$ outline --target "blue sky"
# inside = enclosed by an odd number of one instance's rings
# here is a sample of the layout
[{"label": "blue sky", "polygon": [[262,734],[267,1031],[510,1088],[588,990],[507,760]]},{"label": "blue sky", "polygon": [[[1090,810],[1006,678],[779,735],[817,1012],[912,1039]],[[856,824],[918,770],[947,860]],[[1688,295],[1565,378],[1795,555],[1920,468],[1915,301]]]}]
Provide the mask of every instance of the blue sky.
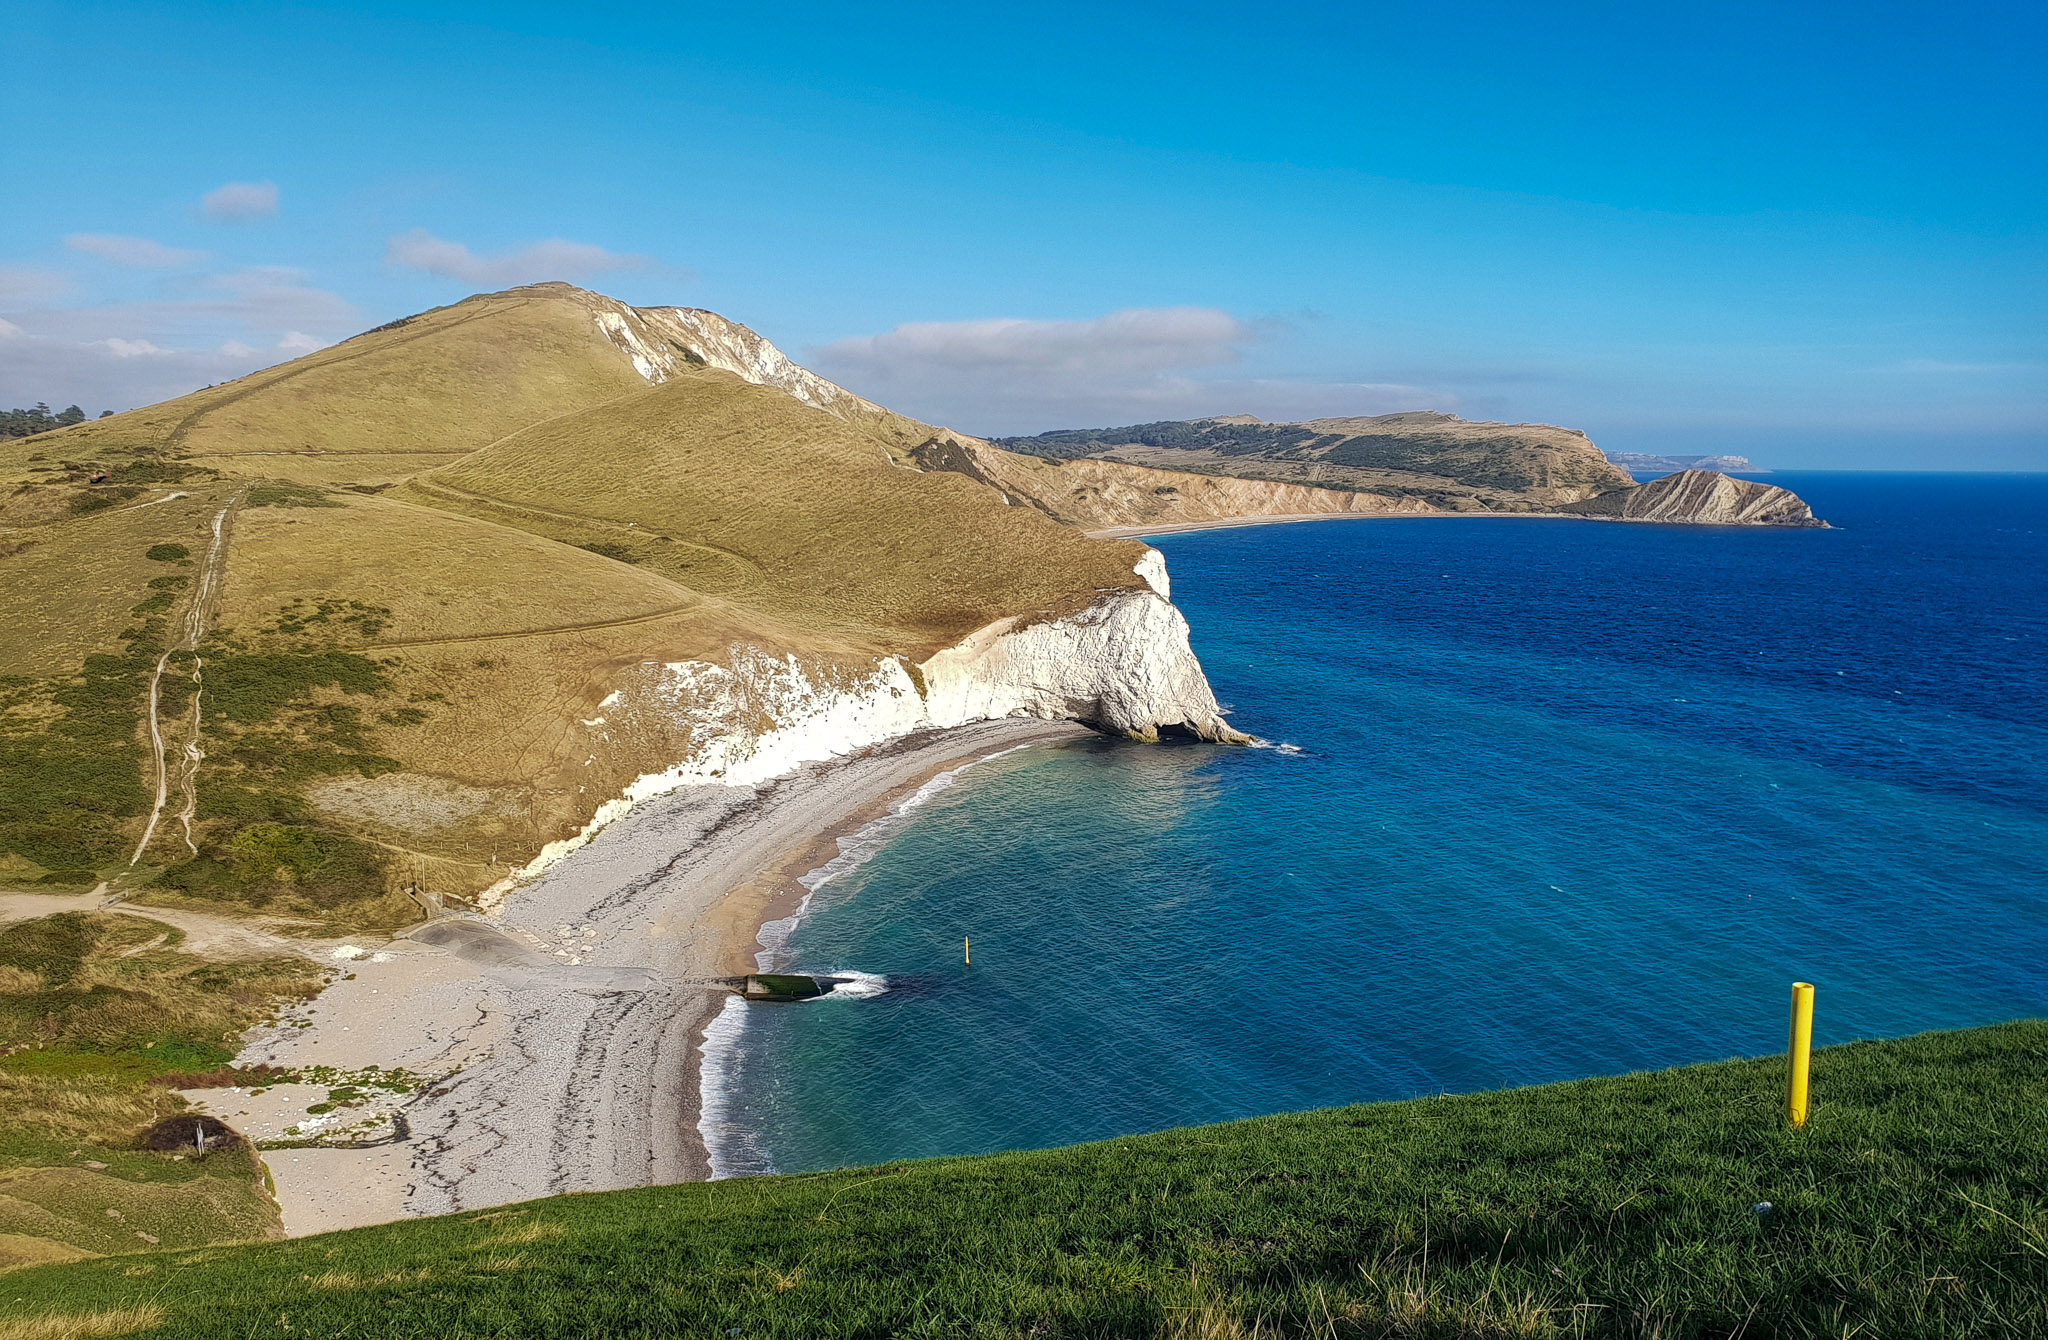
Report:
[{"label": "blue sky", "polygon": [[1610,450],[1741,451],[1774,466],[2048,470],[2048,11],[2031,5],[1459,5],[894,6],[658,7],[116,5],[15,0],[7,27],[13,83],[0,108],[0,170],[13,189],[0,221],[0,402],[123,408],[216,381],[468,292],[561,277],[637,303],[706,306],[757,328],[801,360],[893,408],[991,434],[1246,411],[1278,419],[1416,408],[1581,426]]}]

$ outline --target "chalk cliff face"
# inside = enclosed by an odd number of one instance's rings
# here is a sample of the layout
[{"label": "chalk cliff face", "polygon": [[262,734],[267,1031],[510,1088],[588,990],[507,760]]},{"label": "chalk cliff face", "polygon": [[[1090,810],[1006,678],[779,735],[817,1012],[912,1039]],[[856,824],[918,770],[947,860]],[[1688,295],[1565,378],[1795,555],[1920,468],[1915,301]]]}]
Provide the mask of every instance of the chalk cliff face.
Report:
[{"label": "chalk cliff face", "polygon": [[1688,470],[1648,482],[1633,489],[1620,490],[1562,508],[1572,514],[1618,520],[1703,525],[1759,525],[1816,528],[1827,524],[1815,517],[1809,505],[1788,490],[1757,481],[1738,479],[1712,471]]},{"label": "chalk cliff face", "polygon": [[[1188,624],[1163,593],[1159,590],[1113,594],[1069,618],[1028,623],[1011,618],[992,624],[927,660],[921,668],[928,690],[927,715],[936,726],[1009,716],[1075,719],[1132,739],[1157,740],[1161,729],[1177,729],[1211,741],[1242,742],[1246,737],[1228,727],[1188,641]],[[1143,567],[1152,566],[1165,586],[1163,559],[1150,550]]]},{"label": "chalk cliff face", "polygon": [[599,294],[577,291],[578,298],[590,307],[599,330],[631,359],[635,370],[648,382],[658,384],[691,367],[711,367],[734,373],[752,384],[776,387],[811,407],[844,413],[852,410],[883,413],[880,407],[793,363],[772,343],[754,331],[710,311],[682,307],[636,308]]}]

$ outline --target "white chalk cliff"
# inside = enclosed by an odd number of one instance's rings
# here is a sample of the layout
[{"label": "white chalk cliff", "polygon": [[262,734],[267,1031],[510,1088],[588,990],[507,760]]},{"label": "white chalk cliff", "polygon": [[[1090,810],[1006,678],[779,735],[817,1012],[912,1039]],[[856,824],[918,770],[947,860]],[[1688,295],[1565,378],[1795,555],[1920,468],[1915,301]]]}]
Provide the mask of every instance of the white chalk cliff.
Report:
[{"label": "white chalk cliff", "polygon": [[733,647],[729,666],[700,661],[648,665],[603,701],[604,716],[584,723],[600,744],[616,737],[657,735],[686,741],[682,758],[666,769],[640,776],[619,796],[601,805],[581,833],[547,845],[531,863],[484,894],[485,906],[578,848],[644,800],[690,785],[754,786],[808,764],[844,755],[911,733],[1009,717],[1076,720],[1112,734],[1154,742],[1164,730],[1228,744],[1250,739],[1228,726],[1188,639],[1188,623],[1171,600],[1164,556],[1149,547],[1133,570],[1149,589],[1108,593],[1076,615],[1044,621],[999,620],[914,666],[887,656],[864,672],[812,665],[793,655],[777,657],[749,647]]},{"label": "white chalk cliff", "polygon": [[599,331],[629,358],[638,374],[652,384],[659,384],[689,366],[707,366],[730,372],[751,383],[780,389],[803,403],[844,417],[887,414],[885,409],[796,364],[769,341],[747,327],[707,310],[681,307],[637,308],[599,294],[577,291],[591,309]]}]

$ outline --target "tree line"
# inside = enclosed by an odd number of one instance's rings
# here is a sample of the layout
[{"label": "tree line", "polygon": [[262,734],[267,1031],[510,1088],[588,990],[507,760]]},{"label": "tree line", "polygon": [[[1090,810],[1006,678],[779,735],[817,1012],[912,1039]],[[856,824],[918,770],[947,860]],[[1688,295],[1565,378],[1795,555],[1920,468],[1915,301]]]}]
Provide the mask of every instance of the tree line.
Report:
[{"label": "tree line", "polygon": [[[31,409],[18,408],[0,411],[0,439],[20,438],[84,422],[87,416],[80,406],[75,404],[60,411],[52,412],[46,403],[39,402]],[[104,418],[112,415],[114,411],[106,410],[99,417]]]}]

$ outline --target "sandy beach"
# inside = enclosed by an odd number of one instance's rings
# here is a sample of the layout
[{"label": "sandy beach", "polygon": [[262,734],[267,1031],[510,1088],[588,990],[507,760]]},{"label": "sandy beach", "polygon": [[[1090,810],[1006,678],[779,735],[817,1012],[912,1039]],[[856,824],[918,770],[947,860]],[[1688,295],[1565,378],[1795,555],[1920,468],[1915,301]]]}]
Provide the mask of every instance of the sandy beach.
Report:
[{"label": "sandy beach", "polygon": [[[1085,736],[1073,723],[1010,719],[902,738],[753,787],[691,787],[648,801],[506,900],[495,915],[439,918],[386,943],[363,940],[325,950],[344,974],[307,1008],[249,1038],[243,1064],[401,1069],[432,1080],[421,1088],[313,1119],[327,1138],[341,1136],[365,1147],[266,1150],[287,1229],[292,1236],[565,1193],[702,1179],[710,1169],[698,1132],[701,1033],[730,991],[726,979],[752,971],[762,922],[792,911],[803,892],[796,879],[835,856],[838,842],[940,772],[1019,745]],[[320,1096],[312,1086],[280,1086],[265,1092],[198,1090],[187,1096],[261,1142],[308,1129],[304,1106]]]}]

